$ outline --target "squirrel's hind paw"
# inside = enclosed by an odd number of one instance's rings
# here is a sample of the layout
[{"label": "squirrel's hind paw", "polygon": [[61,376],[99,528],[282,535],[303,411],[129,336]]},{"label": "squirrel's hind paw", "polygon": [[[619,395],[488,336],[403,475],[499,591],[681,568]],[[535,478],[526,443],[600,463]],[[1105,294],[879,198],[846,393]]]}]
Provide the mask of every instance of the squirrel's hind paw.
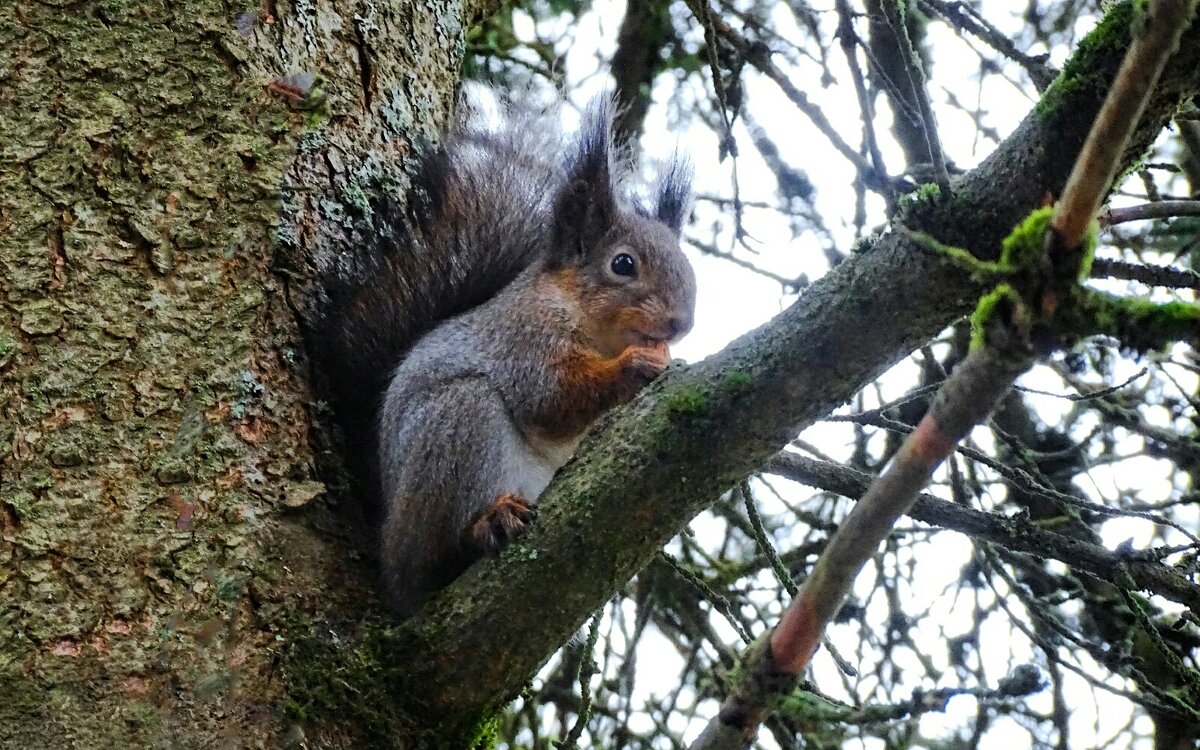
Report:
[{"label": "squirrel's hind paw", "polygon": [[499,496],[481,513],[471,522],[466,531],[466,540],[469,546],[480,554],[494,554],[522,532],[528,524],[532,522],[536,514],[533,504],[524,498],[514,494],[507,493]]}]

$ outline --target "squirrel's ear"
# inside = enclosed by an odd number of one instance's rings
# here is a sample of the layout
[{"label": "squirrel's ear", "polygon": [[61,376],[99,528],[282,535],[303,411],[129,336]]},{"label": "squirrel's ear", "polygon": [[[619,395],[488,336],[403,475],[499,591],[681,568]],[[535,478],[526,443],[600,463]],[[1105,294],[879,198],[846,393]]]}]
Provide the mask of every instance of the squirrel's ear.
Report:
[{"label": "squirrel's ear", "polygon": [[599,97],[590,104],[585,113],[573,155],[569,157],[564,180],[554,201],[554,217],[556,240],[554,251],[563,260],[585,255],[613,225],[618,211],[614,190],[612,129],[613,105],[609,97]]},{"label": "squirrel's ear", "polygon": [[675,154],[661,178],[658,186],[655,213],[657,219],[669,227],[678,235],[690,210],[693,174],[691,164],[685,157]]}]

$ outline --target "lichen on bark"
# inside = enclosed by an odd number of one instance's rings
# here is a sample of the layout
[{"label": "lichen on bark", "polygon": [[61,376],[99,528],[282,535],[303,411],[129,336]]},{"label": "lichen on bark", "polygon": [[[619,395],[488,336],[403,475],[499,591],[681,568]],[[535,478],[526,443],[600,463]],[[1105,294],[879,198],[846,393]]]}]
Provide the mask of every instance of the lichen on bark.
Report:
[{"label": "lichen on bark", "polygon": [[[0,747],[280,746],[305,734],[284,709],[287,686],[276,665],[294,638],[291,627],[331,610],[355,613],[377,607],[370,582],[327,512],[310,445],[306,362],[288,290],[295,277],[277,273],[279,212],[286,179],[318,191],[340,179],[325,158],[324,146],[398,163],[413,130],[431,134],[447,114],[456,81],[462,10],[457,2],[382,4],[370,30],[352,12],[321,2],[253,5],[201,0],[181,6],[157,0],[19,2],[0,11],[0,275],[0,683]],[[324,120],[295,105],[271,82],[304,71],[321,73],[332,117]],[[297,151],[297,142],[320,127],[320,147]],[[300,199],[294,219],[312,224],[311,206]]]}]

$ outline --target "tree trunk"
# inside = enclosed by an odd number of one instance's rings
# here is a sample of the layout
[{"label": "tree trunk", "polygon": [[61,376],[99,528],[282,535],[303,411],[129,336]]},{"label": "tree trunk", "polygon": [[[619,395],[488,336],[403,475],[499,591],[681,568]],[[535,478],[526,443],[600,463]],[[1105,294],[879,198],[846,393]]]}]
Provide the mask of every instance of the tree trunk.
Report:
[{"label": "tree trunk", "polygon": [[[288,659],[297,639],[315,632],[349,638],[330,618],[359,622],[378,609],[373,585],[327,510],[314,472],[306,365],[288,290],[296,273],[280,275],[274,259],[300,238],[315,252],[327,251],[346,190],[382,164],[399,162],[413,133],[432,134],[445,122],[457,80],[465,22],[480,9],[452,0],[343,3],[264,0],[261,6],[219,1],[105,0],[95,3],[19,0],[0,9],[0,410],[0,748],[143,747],[277,747],[303,741],[302,716],[290,699]],[[354,745],[359,730],[327,724],[320,746]],[[314,91],[305,73],[321,74]]]}]

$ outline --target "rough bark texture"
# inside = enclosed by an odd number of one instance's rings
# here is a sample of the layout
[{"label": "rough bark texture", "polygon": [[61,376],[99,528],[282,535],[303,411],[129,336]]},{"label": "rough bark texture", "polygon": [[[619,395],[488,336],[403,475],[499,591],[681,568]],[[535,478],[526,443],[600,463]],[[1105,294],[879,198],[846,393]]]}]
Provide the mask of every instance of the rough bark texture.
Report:
[{"label": "rough bark texture", "polygon": [[[273,267],[275,253],[303,234],[322,250],[318,226],[335,225],[344,192],[369,151],[382,164],[405,152],[410,133],[431,134],[445,120],[457,81],[464,9],[457,0],[382,3],[274,2],[115,0],[88,2],[18,0],[0,9],[0,527],[0,747],[276,747],[303,739],[302,715],[288,698],[292,673],[280,668],[298,635],[307,636],[328,613],[371,611],[376,596],[336,532],[318,530],[323,514],[308,436],[306,369],[286,283]],[[276,77],[319,72],[321,94],[305,99]],[[350,744],[358,729],[333,727],[319,738],[322,745]]]}]

